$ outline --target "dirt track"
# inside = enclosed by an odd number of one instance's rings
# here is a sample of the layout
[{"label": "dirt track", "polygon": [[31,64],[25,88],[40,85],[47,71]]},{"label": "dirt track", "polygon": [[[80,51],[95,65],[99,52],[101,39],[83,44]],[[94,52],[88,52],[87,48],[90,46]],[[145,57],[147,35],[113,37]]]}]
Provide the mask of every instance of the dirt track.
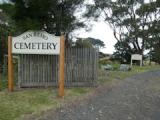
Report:
[{"label": "dirt track", "polygon": [[50,110],[39,118],[36,119],[39,120],[160,120],[160,71],[154,71],[136,75],[132,77],[126,79],[115,86],[110,88],[105,88],[99,89],[99,91],[94,95],[90,96],[87,100],[81,101],[64,108],[60,108],[55,111]]}]

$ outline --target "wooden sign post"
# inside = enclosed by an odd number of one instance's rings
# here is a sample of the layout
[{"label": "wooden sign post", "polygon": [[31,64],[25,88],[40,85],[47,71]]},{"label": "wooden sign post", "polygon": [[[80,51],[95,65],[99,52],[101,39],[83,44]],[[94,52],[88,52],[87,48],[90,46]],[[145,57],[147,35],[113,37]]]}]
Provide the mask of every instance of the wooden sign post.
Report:
[{"label": "wooden sign post", "polygon": [[58,95],[61,97],[65,96],[64,95],[64,69],[65,63],[64,59],[65,53],[65,39],[64,35],[61,35],[61,37],[58,37],[43,31],[28,31],[16,37],[11,37],[11,34],[8,38],[8,87],[9,91],[13,91],[13,75],[12,54],[39,54],[56,55],[60,55],[59,68],[60,66],[59,81],[59,90]]},{"label": "wooden sign post", "polygon": [[64,35],[61,35],[60,42],[60,69],[59,84],[59,97],[63,97],[64,95],[64,69],[65,63],[64,65],[65,61],[64,59],[65,57],[65,40]]},{"label": "wooden sign post", "polygon": [[8,36],[8,89],[11,93],[13,90],[13,70],[12,57],[12,37],[10,36]]}]

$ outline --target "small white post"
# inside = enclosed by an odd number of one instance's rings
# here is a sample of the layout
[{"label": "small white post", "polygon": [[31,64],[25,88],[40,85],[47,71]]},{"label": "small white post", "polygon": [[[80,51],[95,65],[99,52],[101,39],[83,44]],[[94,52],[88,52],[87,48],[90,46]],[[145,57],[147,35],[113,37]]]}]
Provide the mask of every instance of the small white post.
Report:
[{"label": "small white post", "polygon": [[140,65],[142,68],[142,60],[140,60]]},{"label": "small white post", "polygon": [[132,66],[132,55],[131,57],[131,68]]}]

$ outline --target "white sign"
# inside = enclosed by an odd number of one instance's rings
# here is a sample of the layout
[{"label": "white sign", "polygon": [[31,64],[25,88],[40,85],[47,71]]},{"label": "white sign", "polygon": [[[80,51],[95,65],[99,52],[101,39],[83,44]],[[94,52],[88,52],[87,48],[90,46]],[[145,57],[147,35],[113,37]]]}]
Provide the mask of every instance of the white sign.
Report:
[{"label": "white sign", "polygon": [[60,54],[60,37],[58,37],[43,31],[28,31],[24,33],[17,37],[12,37],[12,53],[17,54],[58,54],[56,55]]},{"label": "white sign", "polygon": [[142,55],[138,54],[134,54],[130,57],[133,57],[130,59],[135,60],[142,60]]},{"label": "white sign", "polygon": [[132,61],[135,60],[139,60],[140,62],[140,66],[142,66],[142,55],[138,54],[133,54],[131,57],[131,67],[132,65]]}]

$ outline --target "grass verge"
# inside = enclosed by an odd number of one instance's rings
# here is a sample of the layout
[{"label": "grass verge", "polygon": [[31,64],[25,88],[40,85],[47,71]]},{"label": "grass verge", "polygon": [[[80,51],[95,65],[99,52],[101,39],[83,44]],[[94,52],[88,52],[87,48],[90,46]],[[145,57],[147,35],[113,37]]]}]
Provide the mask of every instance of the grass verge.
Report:
[{"label": "grass verge", "polygon": [[114,82],[115,78],[117,80],[123,80],[128,77],[132,76],[136,74],[147,72],[149,71],[160,70],[160,65],[154,65],[150,66],[145,66],[141,67],[137,66],[133,66],[131,71],[110,71],[100,70],[99,73],[99,77],[98,84],[112,84],[110,83]]},{"label": "grass verge", "polygon": [[[52,108],[52,109],[56,108],[61,104],[62,104],[67,101],[73,101],[71,100],[78,98],[76,97],[82,96],[89,92],[93,90],[95,88],[73,88],[71,89],[66,89],[65,92],[65,97],[62,99],[57,97],[57,90],[55,89],[24,89],[10,93],[6,90],[0,91],[0,120],[10,120],[23,119],[23,117],[28,115],[35,114],[40,115],[41,113],[42,112]],[[116,79],[122,80],[126,78],[135,74],[144,72],[149,71],[160,69],[160,66],[146,66],[142,67],[132,67],[134,68],[130,71],[125,72],[119,71],[108,71],[100,70],[98,84],[102,85],[106,84],[110,84]]]},{"label": "grass verge", "polygon": [[6,90],[4,91],[0,91],[0,120],[14,120],[22,118],[22,120],[24,116],[34,114],[39,114],[43,111],[45,111],[49,109],[58,107],[59,105],[64,103],[64,101],[70,101],[81,95],[86,94],[92,88],[74,88],[70,89],[66,89],[65,92],[65,97],[62,99],[57,97],[57,91],[54,89],[27,89],[19,91],[16,91],[12,93],[10,93]]}]

